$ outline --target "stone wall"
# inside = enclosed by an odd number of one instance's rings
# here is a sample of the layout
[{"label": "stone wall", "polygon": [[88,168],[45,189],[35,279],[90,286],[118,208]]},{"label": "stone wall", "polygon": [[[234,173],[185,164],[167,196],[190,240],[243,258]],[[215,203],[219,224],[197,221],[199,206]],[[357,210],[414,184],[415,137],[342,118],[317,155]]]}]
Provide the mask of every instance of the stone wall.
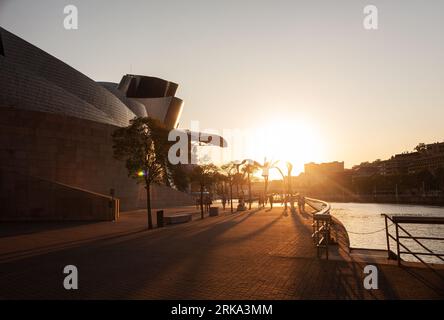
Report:
[{"label": "stone wall", "polygon": [[58,183],[21,174],[20,172],[9,171],[0,169],[0,221],[73,221],[77,220],[86,221],[112,221],[117,219],[119,215],[119,200],[114,198],[85,190]]}]

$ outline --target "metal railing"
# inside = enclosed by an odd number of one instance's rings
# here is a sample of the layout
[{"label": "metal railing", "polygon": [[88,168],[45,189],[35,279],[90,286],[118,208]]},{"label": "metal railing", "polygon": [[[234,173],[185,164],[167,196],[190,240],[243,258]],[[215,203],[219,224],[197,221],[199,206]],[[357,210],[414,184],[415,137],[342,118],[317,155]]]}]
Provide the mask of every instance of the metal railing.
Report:
[{"label": "metal railing", "polygon": [[311,207],[317,211],[312,215],[313,219],[312,226],[312,238],[315,245],[317,249],[317,256],[319,259],[322,255],[322,250],[325,250],[326,256],[327,261],[329,257],[329,244],[330,240],[331,220],[330,210],[331,208],[330,204],[324,201],[316,199],[309,198],[305,198],[307,204]]},{"label": "metal railing", "polygon": [[[434,252],[429,248],[423,244],[420,240],[444,241],[444,237],[414,236],[404,228],[400,224],[435,224],[444,225],[444,217],[430,217],[406,215],[391,215],[382,213],[385,219],[386,238],[388,258],[392,259],[395,255],[399,266],[401,265],[401,254],[412,255],[422,263],[428,267],[430,267],[429,263],[423,260],[420,256],[433,256],[444,262],[444,253],[438,253]],[[406,245],[401,242],[401,239],[413,239],[419,246],[425,250],[425,252],[416,252],[409,249]],[[392,235],[389,231],[388,221],[391,221],[395,227],[395,235]],[[396,249],[396,253],[391,250],[390,239],[395,240]],[[400,230],[406,235],[400,235]]]}]

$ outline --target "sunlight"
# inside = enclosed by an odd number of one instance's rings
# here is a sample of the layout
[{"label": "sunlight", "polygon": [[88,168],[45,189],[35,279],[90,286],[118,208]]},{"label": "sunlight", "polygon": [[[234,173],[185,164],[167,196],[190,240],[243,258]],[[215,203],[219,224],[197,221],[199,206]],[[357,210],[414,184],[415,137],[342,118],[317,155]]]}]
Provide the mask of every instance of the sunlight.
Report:
[{"label": "sunlight", "polygon": [[[302,119],[297,120],[286,119],[282,120],[273,120],[254,130],[247,140],[248,152],[252,157],[262,163],[266,157],[269,160],[280,160],[279,166],[284,170],[286,161],[290,161],[294,166],[292,174],[297,175],[304,170],[304,163],[322,161],[323,155],[323,146],[319,131],[314,124]],[[280,179],[281,177],[277,170],[272,170],[270,173],[270,179]]]}]

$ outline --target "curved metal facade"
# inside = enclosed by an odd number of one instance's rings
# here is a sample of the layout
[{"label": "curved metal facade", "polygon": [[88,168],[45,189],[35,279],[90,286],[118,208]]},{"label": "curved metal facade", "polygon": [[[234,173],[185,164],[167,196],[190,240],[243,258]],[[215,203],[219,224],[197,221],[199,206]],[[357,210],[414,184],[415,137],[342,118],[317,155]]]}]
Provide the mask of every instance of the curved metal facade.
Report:
[{"label": "curved metal facade", "polygon": [[[111,133],[118,127],[127,125],[131,119],[137,116],[149,116],[157,118],[171,128],[176,128],[184,102],[174,96],[178,85],[158,78],[132,75],[125,75],[120,83],[96,82],[63,62],[5,30],[0,27],[0,220],[51,219],[44,212],[51,212],[50,205],[55,199],[46,199],[43,191],[36,195],[28,190],[40,190],[38,186],[30,186],[34,177],[88,191],[108,195],[112,189],[123,211],[146,207],[146,195],[143,187],[128,177],[123,163],[113,158]],[[153,188],[153,206],[159,208],[195,203],[190,195],[161,186]],[[81,215],[67,218],[81,219]]]},{"label": "curved metal facade", "polygon": [[1,42],[0,75],[0,100],[4,106],[10,106],[24,109],[62,114],[119,126],[126,126],[131,119],[137,116],[152,116],[164,122],[171,106],[176,111],[171,113],[168,118],[168,124],[177,123],[178,119],[171,120],[171,114],[177,114],[177,99],[181,102],[181,109],[184,103],[178,98],[172,100],[179,85],[159,78],[136,75],[124,75],[118,85],[113,83],[98,83],[56,58],[0,27]]}]

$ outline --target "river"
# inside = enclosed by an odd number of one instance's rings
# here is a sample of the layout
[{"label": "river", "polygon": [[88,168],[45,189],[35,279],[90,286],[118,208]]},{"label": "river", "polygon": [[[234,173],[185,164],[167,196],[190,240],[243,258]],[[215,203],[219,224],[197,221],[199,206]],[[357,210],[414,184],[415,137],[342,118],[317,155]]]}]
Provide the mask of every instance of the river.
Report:
[{"label": "river", "polygon": [[[399,214],[417,214],[427,216],[439,216],[444,217],[444,207],[425,206],[413,205],[379,204],[371,203],[331,203],[331,214],[342,222],[348,232],[350,240],[350,247],[355,248],[380,249],[386,249],[385,225],[384,218],[380,213]],[[419,225],[407,224],[402,226],[413,235],[433,237],[444,237],[444,225]],[[421,240],[425,245],[435,252],[444,253],[444,241]],[[412,240],[404,239],[403,242],[408,248],[416,251],[425,252],[422,248]],[[421,256],[425,261],[439,263],[444,263],[437,258]],[[417,261],[416,258],[410,255],[402,255],[402,260],[413,261]],[[393,241],[391,243],[392,251],[397,251]],[[390,226],[389,229],[394,236],[394,226]]]}]

